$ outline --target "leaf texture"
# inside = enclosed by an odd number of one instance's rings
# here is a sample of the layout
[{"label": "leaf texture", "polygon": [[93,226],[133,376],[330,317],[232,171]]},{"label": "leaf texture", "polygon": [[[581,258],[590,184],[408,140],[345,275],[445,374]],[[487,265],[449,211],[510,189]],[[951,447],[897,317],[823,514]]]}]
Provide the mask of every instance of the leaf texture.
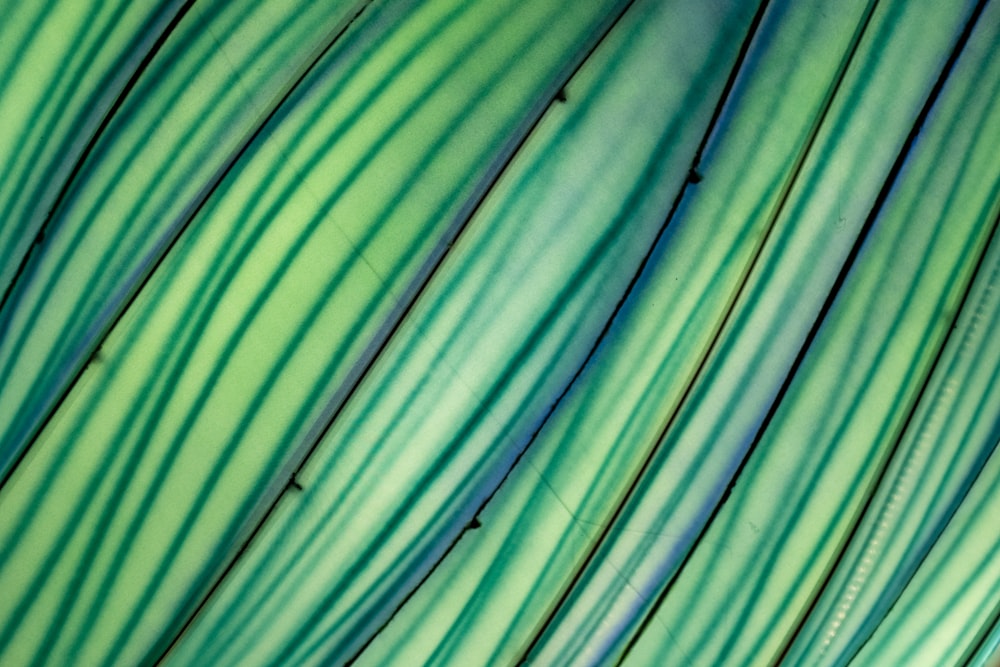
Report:
[{"label": "leaf texture", "polygon": [[1000,389],[1000,58],[1000,9],[995,2],[652,0],[434,0],[46,2],[0,5],[0,538],[0,663],[14,665],[991,665],[1000,649]]}]

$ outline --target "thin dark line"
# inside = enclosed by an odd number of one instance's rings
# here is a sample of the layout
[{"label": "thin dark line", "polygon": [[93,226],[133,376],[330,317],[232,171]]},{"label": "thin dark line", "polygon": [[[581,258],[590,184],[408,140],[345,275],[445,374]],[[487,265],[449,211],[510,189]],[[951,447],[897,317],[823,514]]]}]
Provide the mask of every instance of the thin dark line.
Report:
[{"label": "thin dark line", "polygon": [[[525,446],[518,454],[499,482],[480,504],[469,524],[454,538],[420,580],[401,600],[392,612],[347,661],[344,665],[352,665],[356,661],[418,591],[430,578],[444,561],[468,530],[479,527],[477,518],[493,498],[535,440],[550,417],[581,374],[606,333],[614,314],[612,315],[585,358],[543,417]],[[627,0],[618,13],[610,22],[574,67],[569,69],[567,74],[560,78],[560,85],[555,88],[556,93],[545,98],[549,100],[546,109],[555,102],[566,103],[565,87],[620,21],[629,8],[633,6],[635,0]],[[616,313],[622,307],[623,298],[612,312]]]},{"label": "thin dark line", "polygon": [[[900,588],[893,601],[883,616],[865,639],[852,653],[846,664],[850,663],[871,639],[899,600],[906,589],[930,554],[931,550],[929,547],[917,561],[906,581]],[[980,629],[980,633],[957,664],[961,667],[969,667],[970,663],[987,639],[991,630],[1000,620],[1000,600],[992,614]],[[964,492],[959,496],[960,500],[954,504],[952,511],[940,528],[938,534],[931,546],[933,546],[944,533],[957,513],[960,506],[965,500],[982,473],[987,460],[995,454],[1000,441],[995,441],[990,454],[983,458],[983,463],[968,482]]]},{"label": "thin dark line", "polygon": [[[9,160],[0,172],[0,180],[8,178],[7,186],[16,181],[13,190],[15,194],[6,203],[0,213],[0,219],[8,220],[14,217],[13,211],[17,209],[28,188],[34,189],[27,197],[28,201],[43,199],[45,187],[52,186],[51,182],[31,185],[32,168],[22,169],[19,177],[15,177],[15,161],[37,166],[52,145],[43,138],[52,136],[65,114],[50,114],[43,128],[33,128],[23,143],[16,148]],[[117,26],[114,21],[102,25],[96,37],[88,46],[86,42],[90,34],[89,27],[75,33],[70,48],[75,54],[68,59],[80,58],[75,67],[68,66],[47,80],[49,90],[64,89],[58,98],[48,96],[33,106],[32,115],[42,117],[45,105],[60,111],[70,105],[79,89],[71,85],[66,86],[67,79],[78,79],[105,45]],[[100,101],[116,91],[108,90],[121,75],[119,63],[127,63],[148,33],[147,27],[154,26],[162,16],[157,12],[147,17],[139,33],[131,37],[126,46],[117,53],[112,67],[104,71],[71,122],[71,129],[86,121],[88,111],[97,112],[99,125],[102,111]],[[53,152],[56,160],[71,150],[77,133],[70,131],[65,134]],[[20,235],[22,226],[30,227],[30,215],[14,225],[14,235]],[[26,32],[28,42],[36,30]],[[6,80],[10,68],[0,78]],[[127,3],[119,3],[118,10]],[[41,138],[30,136],[40,133]],[[79,53],[85,47],[87,52]]]},{"label": "thin dark line", "polygon": [[[88,159],[106,130],[153,60],[184,17],[194,4],[195,0],[186,0],[146,53],[112,103],[74,163],[28,248],[0,298],[0,339],[6,334],[7,328],[5,321],[10,315],[4,312],[15,290],[22,286],[21,280],[37,250],[41,248],[49,227],[57,212],[64,202]],[[86,361],[69,381],[63,393],[20,446],[13,459],[6,463],[7,468],[0,475],[0,492],[4,487],[24,459],[32,445],[57,408],[64,400],[70,389],[81,377],[103,341],[99,341],[87,355]]]},{"label": "thin dark line", "polygon": [[68,395],[102,345],[109,333],[119,321],[184,231],[230,170],[259,135],[266,129],[269,122],[339,37],[344,34],[350,25],[372,1],[364,0],[353,14],[341,20],[338,27],[329,33],[326,41],[305,61],[304,67],[297,76],[292,78],[285,90],[275,97],[270,111],[258,117],[257,126],[247,136],[244,141],[216,173],[213,180],[203,187],[181,217],[175,237],[162,244],[162,252],[150,266],[136,288],[94,343],[87,356],[88,360],[73,376],[62,394],[58,397],[45,417],[29,438],[11,467],[0,482],[0,492],[11,477],[31,446]]},{"label": "thin dark line", "polygon": [[[735,310],[735,305],[748,283],[749,277],[760,257],[761,252],[789,198],[791,190],[799,175],[839,87],[875,4],[877,0],[870,5],[868,15],[855,34],[855,41],[843,60],[837,78],[828,91],[822,108],[788,176],[763,234],[752,258],[745,268],[738,287],[733,293],[722,315],[717,323],[712,337],[702,354],[683,391],[672,408],[665,423],[636,473],[624,491],[613,512],[560,597],[557,607],[552,611],[526,652],[521,657],[522,662],[526,660],[530,651],[539,640],[544,629],[554,618],[556,609],[563,604],[610,533],[613,526],[623,513],[628,502],[637,489],[678,416],[681,408],[689,398],[711,355],[720,341],[722,331]],[[625,658],[652,616],[647,616],[627,646],[621,660]],[[752,27],[756,32],[763,17],[766,2],[758,9],[759,13]],[[750,33],[748,41],[754,36]]]},{"label": "thin dark line", "polygon": [[[211,583],[218,571],[225,563],[231,555],[231,550],[238,544],[249,529],[260,519],[262,511],[274,498],[284,492],[283,486],[279,483],[288,478],[291,462],[297,462],[304,444],[311,442],[318,424],[322,424],[330,415],[331,406],[335,406],[341,399],[341,389],[332,390],[332,396],[328,392],[329,399],[325,403],[319,415],[312,420],[312,426],[303,437],[293,439],[293,443],[299,444],[283,467],[279,460],[272,457],[272,465],[267,466],[272,473],[268,476],[269,484],[265,482],[263,490],[253,495],[245,504],[246,510],[239,513],[241,518],[237,523],[233,524],[231,529],[227,531],[229,536],[225,541],[227,550],[218,557],[199,577],[199,583],[196,589],[193,589],[184,604],[179,607],[180,610],[171,625],[180,623],[186,616],[190,608],[195,605],[201,596],[205,585]],[[420,104],[420,100],[416,100],[405,108],[401,117],[392,123],[383,136],[377,143],[381,144],[385,141],[385,137],[390,135],[400,128],[405,121]],[[363,361],[366,357],[367,352],[358,355],[347,376],[347,380],[337,384],[342,388],[350,385]],[[418,277],[427,270],[427,266],[437,257],[436,253],[441,251],[446,246],[441,240],[429,254],[417,272]],[[423,36],[409,53],[413,55],[426,47],[427,40],[439,31],[439,26],[432,29]],[[436,89],[448,74],[459,65],[453,63],[437,74],[436,81],[432,83],[429,91]],[[505,14],[501,14],[490,21],[480,35],[488,34],[503,22]],[[364,309],[369,315],[361,314],[355,323],[355,329],[365,321],[371,319],[372,310],[377,304],[373,302]],[[430,149],[432,154],[437,153],[447,141],[447,137],[443,135],[434,141]],[[419,174],[415,172],[406,179],[402,186],[404,192],[419,180]],[[378,225],[366,231],[365,238],[360,241],[360,248],[367,246],[374,234],[373,229],[379,229]],[[307,320],[313,320],[317,315],[318,309],[328,298],[322,298],[315,303]],[[389,32],[379,31],[373,44],[377,44],[382,41],[399,26],[389,27]],[[461,216],[452,216],[452,223],[446,226],[444,236],[448,236],[454,228],[456,221],[461,219]],[[477,95],[474,100],[470,100],[471,106],[466,106],[467,110],[475,107],[485,99],[485,95]],[[447,13],[443,20],[450,22],[458,16],[463,10],[457,10]],[[325,289],[326,294],[332,289],[335,283],[339,283],[341,279],[335,276],[328,283]],[[371,340],[376,340],[384,333],[385,327],[383,322],[383,326],[377,329],[378,335],[370,336]],[[441,211],[448,208],[448,204],[442,204],[438,215],[431,215],[430,218],[442,218]],[[470,198],[464,198],[458,210],[464,212]],[[480,186],[484,179],[481,173],[474,181],[474,185]],[[494,147],[490,149],[490,154],[495,154],[502,151],[496,147],[497,142],[494,142]],[[480,91],[491,90],[496,86],[496,80]],[[193,520],[201,509],[193,509],[189,517]],[[501,73],[507,71],[510,62],[497,71]],[[511,142],[502,140],[498,143],[500,147],[506,146]],[[369,152],[362,162],[366,162],[375,153]],[[398,3],[396,7],[397,13],[402,10],[405,14],[405,9],[399,9],[403,6]],[[351,171],[358,173],[362,166],[356,166]],[[337,198],[334,194],[326,200],[331,202]],[[217,471],[222,469],[217,465],[213,470],[213,477]],[[300,332],[308,328],[304,323],[299,328]],[[283,364],[279,363],[272,369],[272,373]],[[313,387],[313,394],[319,390],[318,385]],[[389,209],[395,207],[394,203],[388,202]],[[474,39],[469,48],[476,48],[473,43],[478,41]],[[204,504],[197,504],[197,508],[204,508]],[[473,193],[479,190],[475,187],[471,187]],[[390,314],[397,312],[396,308],[392,308]],[[368,351],[373,347],[375,343],[370,343]],[[382,88],[385,80],[376,87]],[[386,317],[386,322],[390,321],[393,317]],[[426,99],[426,95],[422,95],[420,99]],[[347,180],[352,180],[354,176],[349,176]],[[341,267],[337,271],[347,270]],[[269,597],[270,593],[265,593],[265,597]],[[383,20],[379,25],[386,25]],[[281,456],[279,458],[283,460],[287,457]],[[304,418],[304,412],[299,416]],[[397,67],[394,71],[401,71]],[[322,218],[321,214],[316,220]],[[263,386],[270,385],[265,382]],[[254,411],[250,409],[249,415]],[[509,60],[512,62],[515,56]],[[338,353],[337,357],[343,356]],[[287,347],[286,352],[291,349]],[[394,299],[395,302],[401,299]],[[264,395],[259,394],[258,398]],[[348,69],[353,69],[353,65]],[[505,134],[503,138],[509,136]]]},{"label": "thin dark line", "polygon": [[[627,657],[649,625],[691,559],[698,546],[729,496],[731,491],[784,394],[819,324],[815,324],[778,393],[756,436],[745,454],[725,491],[705,522],[676,570],[669,578],[651,607],[645,614],[639,627],[626,646],[618,661],[620,665]],[[768,230],[757,249],[762,248],[773,227],[787,202],[793,185],[797,180],[800,173],[844,79],[849,65],[856,54],[862,37],[869,24],[879,0],[873,0],[853,36],[851,45],[841,62],[836,78],[828,90],[821,110],[813,124],[809,135],[789,176],[770,220]],[[760,257],[759,251],[745,272],[742,283],[733,298],[692,380],[667,424],[661,432],[657,446],[664,438],[679,410],[679,406],[687,399],[695,380],[707,362],[708,357],[720,339],[723,324],[731,315],[735,307],[735,302],[746,286],[750,273]],[[835,283],[834,292],[839,288],[840,277]],[[825,313],[821,310],[820,321]]]},{"label": "thin dark line", "polygon": [[[922,127],[940,94],[988,0],[979,0],[966,23],[895,160],[857,239],[839,275],[794,362],[791,371],[786,378],[776,400],[772,405],[751,446],[744,457],[734,478],[735,482],[774,415],[782,397],[788,389],[795,374],[807,353],[863,245],[914,145]],[[943,350],[953,331],[953,327],[949,326],[929,370],[891,447],[883,457],[878,471],[867,489],[865,500],[852,519],[852,525],[845,534],[837,553],[831,558],[822,581],[813,591],[810,601],[803,609],[795,626],[785,639],[782,646],[770,664],[775,665],[783,662],[833,576],[873,499],[875,490],[885,475],[889,462],[897,451],[903,433],[912,420],[921,399],[928,386],[930,377],[943,355]],[[964,305],[971,289],[971,279],[966,286],[958,309],[952,319],[952,324]],[[977,262],[977,271],[985,255],[985,249]]]},{"label": "thin dark line", "polygon": [[[626,288],[584,361],[555,404],[561,401],[580,375],[606,336],[625,302],[631,294],[651,259],[654,251],[677,211],[689,185],[694,180],[689,177],[681,186],[661,226]],[[698,147],[695,152],[689,173],[695,175],[703,153],[717,125],[758,27],[770,0],[762,0],[751,23]],[[566,600],[608,533],[607,526],[594,542],[583,560],[577,567],[573,576],[532,636],[531,640],[521,651],[516,663],[524,663]],[[648,457],[638,475],[641,476],[648,463]],[[533,435],[532,442],[539,433],[544,422]],[[620,503],[615,513],[616,518],[624,503]],[[554,411],[554,406],[545,419]]]},{"label": "thin dark line", "polygon": [[[625,6],[595,42],[561,78],[561,86],[552,86],[552,91],[545,96],[545,100],[515,134],[516,138],[495,167],[486,177],[478,192],[458,217],[459,221],[438,247],[437,256],[432,256],[422,276],[418,275],[411,288],[400,300],[400,305],[390,317],[384,333],[376,338],[362,356],[354,378],[347,380],[347,385],[336,405],[322,423],[310,433],[298,457],[294,457],[277,479],[280,485],[274,498],[267,503],[245,538],[167,646],[151,664],[159,665],[176,646],[250,547],[273,513],[289,488],[289,481],[299,476],[327,433],[361,385],[363,381],[415,305],[442,264],[446,256],[486,198],[543,117],[545,111],[557,97],[558,91],[579,69],[634,0],[627,0]],[[381,629],[381,626],[349,661],[356,660]],[[412,597],[412,591],[403,602]]]},{"label": "thin dark line", "polygon": [[[854,261],[878,211],[881,207],[917,135],[929,109],[929,104],[925,106],[914,125],[883,187],[854,247],[850,254],[808,335],[778,393],[748,449],[744,455],[719,503],[716,504],[677,571],[671,578],[644,619],[641,631],[645,629],[686,567],[701,541],[729,498],[730,492],[739,479],[750,457],[766,431],[803,360],[846,277],[847,272]],[[630,643],[621,659],[625,658],[638,639],[638,635]],[[931,102],[940,89],[936,85],[927,101]]]},{"label": "thin dark line", "polygon": [[[0,299],[0,338],[6,333],[4,309],[28,266],[36,248],[40,248],[53,218],[64,201],[98,142],[123,104],[164,44],[193,5],[196,0],[186,0],[147,52],[110,106],[77,159],[56,196],[51,206]],[[69,393],[70,389],[84,373],[103,342],[103,336],[87,355],[86,360],[67,384],[63,392],[52,405],[49,411],[35,427],[0,476],[0,492],[4,488],[25,457],[40,433]]]},{"label": "thin dark line", "polygon": [[[569,279],[569,281],[563,289],[564,293],[567,289],[572,290],[572,286],[578,284],[580,279],[583,279],[583,272],[588,271],[587,267],[591,266],[598,248],[604,247],[608,238],[609,233],[617,237],[618,233],[616,230],[615,232],[606,232],[602,237],[603,240],[599,241],[595,247],[588,254],[588,259],[584,261],[580,268],[574,273],[574,277]],[[537,338],[541,331],[546,327],[546,323],[553,317],[557,316],[559,309],[552,306],[547,312],[543,318],[537,323],[529,337],[529,341],[524,344],[528,347],[522,347],[520,351],[515,355],[518,358],[522,358],[523,354],[529,349],[534,347],[537,341]],[[514,367],[508,366],[504,373],[502,378],[496,382],[488,394],[495,397],[497,391],[500,391],[501,386],[507,384],[510,378],[510,374],[515,371],[516,363]],[[399,511],[393,515],[387,524],[380,533],[383,538],[391,532],[391,525],[395,525],[400,519]],[[665,150],[666,134],[657,143],[657,147],[655,153],[662,156],[662,152]],[[328,601],[323,603],[319,606],[326,608],[328,602],[331,603],[337,598],[337,591],[331,591],[326,599]],[[319,643],[322,643],[323,639],[321,638],[313,642],[310,648],[304,649],[308,652],[312,652]],[[454,448],[455,444],[462,439],[462,435],[460,434],[455,436],[449,449]],[[444,460],[439,456],[436,464],[433,467],[437,470]],[[421,487],[430,479],[425,475],[422,482],[417,485]],[[561,295],[552,302],[559,304],[564,300]],[[548,100],[547,104],[551,104],[551,95],[546,95],[541,99]],[[629,197],[630,202],[639,194],[634,191]],[[481,401],[484,406],[490,402],[488,396]],[[464,434],[472,422],[467,422],[466,426],[461,429]],[[300,641],[296,639],[288,646],[299,645]],[[577,59],[577,56],[573,56],[567,59],[572,63]],[[523,449],[519,448],[515,455],[516,457],[519,453],[523,453]],[[406,592],[402,590],[399,594],[400,599]],[[613,225],[614,228],[620,230],[621,225]],[[482,415],[483,406],[476,413]],[[652,167],[647,164],[646,171],[647,173]],[[591,40],[587,39],[584,44],[585,47]],[[619,216],[625,215],[625,210],[623,209]],[[367,617],[371,616],[371,612],[368,612],[364,615]],[[642,177],[643,182],[649,179],[645,176]],[[566,66],[559,71],[568,71]],[[289,648],[290,651],[301,650],[301,645],[298,650]],[[403,503],[404,507],[410,503]],[[553,90],[550,86],[549,93]],[[478,417],[472,417],[473,421]],[[381,540],[377,539],[374,541],[378,542]],[[495,489],[494,485],[489,485]],[[409,586],[405,587],[408,591]],[[328,636],[329,632],[324,634]],[[334,403],[331,400],[331,405]],[[334,631],[331,627],[331,632]],[[432,475],[435,473],[428,473]]]},{"label": "thin dark line", "polygon": [[113,119],[148,67],[177,26],[194,4],[195,0],[186,0],[149,49],[110,106],[77,159],[56,196],[49,210],[36,233],[34,242],[28,247],[0,300],[0,319],[7,303],[20,278],[26,269],[34,250],[40,243],[57,211],[64,202],[87,160]]},{"label": "thin dark line", "polygon": [[[269,111],[259,117],[257,124],[199,192],[181,215],[172,235],[160,244],[157,256],[150,262],[144,273],[135,283],[130,293],[91,344],[91,351],[86,356],[88,362],[81,365],[52,403],[44,416],[36,425],[0,480],[1,492],[34,443],[66,399],[85,371],[94,352],[98,350],[135,300],[209,199],[258,137],[267,130],[268,125],[324,56],[370,4],[374,0],[362,0],[357,9],[332,31],[325,42],[307,59],[303,68],[291,81],[285,90],[277,95]],[[195,1],[189,0],[188,5]]]},{"label": "thin dark line", "polygon": [[[848,665],[874,635],[877,629],[886,618],[931,552],[931,548],[944,533],[982,472],[986,461],[990,458],[1000,442],[995,441],[990,454],[983,458],[983,463],[965,483],[965,489],[955,498],[959,500],[953,504],[951,510],[937,531],[938,536],[917,560],[886,611],[864,639],[851,654]],[[998,212],[988,234],[982,251],[970,276],[949,328],[948,335],[952,333],[963,308],[967,305],[967,300],[971,293],[976,278],[982,269],[991,244],[996,241],[998,228],[1000,228],[1000,212]],[[946,334],[934,363],[938,363],[948,339]],[[933,368],[928,374],[921,392],[927,388],[932,378]],[[902,441],[906,425],[897,437]],[[912,420],[915,415],[911,413],[908,420]]]}]

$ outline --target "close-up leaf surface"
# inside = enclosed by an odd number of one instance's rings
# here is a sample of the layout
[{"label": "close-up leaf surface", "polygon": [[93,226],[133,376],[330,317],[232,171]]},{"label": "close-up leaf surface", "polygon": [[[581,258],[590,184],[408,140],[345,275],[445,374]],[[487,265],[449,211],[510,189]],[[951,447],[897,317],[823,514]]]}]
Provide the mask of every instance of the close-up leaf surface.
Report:
[{"label": "close-up leaf surface", "polygon": [[0,665],[993,665],[1000,654],[1000,129],[1000,8],[995,0],[707,0],[142,0],[0,2],[0,517]]}]

